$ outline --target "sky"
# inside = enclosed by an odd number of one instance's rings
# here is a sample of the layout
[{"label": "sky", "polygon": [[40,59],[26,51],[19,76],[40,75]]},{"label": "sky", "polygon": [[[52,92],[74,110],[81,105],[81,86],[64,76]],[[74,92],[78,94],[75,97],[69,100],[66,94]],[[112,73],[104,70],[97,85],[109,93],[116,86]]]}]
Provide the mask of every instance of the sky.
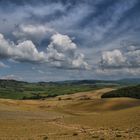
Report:
[{"label": "sky", "polygon": [[32,82],[45,81],[81,80],[84,79],[100,79],[113,80],[125,78],[140,78],[140,0],[0,0],[0,79],[12,79]]}]

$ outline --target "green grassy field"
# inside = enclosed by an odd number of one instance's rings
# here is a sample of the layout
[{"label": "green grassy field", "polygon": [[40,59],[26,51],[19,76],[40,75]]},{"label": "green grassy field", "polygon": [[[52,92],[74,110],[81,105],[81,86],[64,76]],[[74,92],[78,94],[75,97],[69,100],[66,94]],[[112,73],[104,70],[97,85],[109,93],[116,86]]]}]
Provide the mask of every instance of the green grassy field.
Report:
[{"label": "green grassy field", "polygon": [[[64,83],[43,83],[45,82],[39,83],[32,83],[22,82],[11,80],[0,80],[0,98],[11,99],[39,99],[53,97],[60,95],[71,94],[78,92],[82,92],[89,91],[102,88],[104,85],[89,84],[85,84],[81,83],[80,84]],[[112,85],[108,85],[106,86],[110,86]]]},{"label": "green grassy field", "polygon": [[[25,99],[42,99],[51,97],[55,97],[60,95],[71,94],[79,92],[94,91],[92,90],[100,89],[106,87],[114,87],[118,90],[107,93],[106,94],[102,96],[102,98],[109,97],[127,97],[140,98],[140,94],[138,94],[140,89],[140,86],[134,86],[130,87],[130,83],[129,85],[128,82],[122,84],[122,82],[119,83],[119,81],[108,81],[92,80],[74,81],[54,82],[47,82],[31,83],[19,81],[11,80],[0,80],[0,98],[11,99]],[[131,85],[135,85],[133,81]],[[125,86],[128,86],[128,88],[123,87]]]}]

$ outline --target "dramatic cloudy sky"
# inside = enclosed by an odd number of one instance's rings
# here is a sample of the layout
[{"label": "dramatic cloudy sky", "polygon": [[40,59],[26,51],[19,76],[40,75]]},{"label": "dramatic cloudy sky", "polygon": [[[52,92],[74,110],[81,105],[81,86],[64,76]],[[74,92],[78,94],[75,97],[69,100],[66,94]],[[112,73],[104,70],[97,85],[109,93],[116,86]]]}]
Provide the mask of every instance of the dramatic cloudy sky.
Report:
[{"label": "dramatic cloudy sky", "polygon": [[140,0],[0,0],[0,78],[4,78],[31,81],[55,81],[62,80],[85,79],[108,79],[131,78],[140,78]]}]

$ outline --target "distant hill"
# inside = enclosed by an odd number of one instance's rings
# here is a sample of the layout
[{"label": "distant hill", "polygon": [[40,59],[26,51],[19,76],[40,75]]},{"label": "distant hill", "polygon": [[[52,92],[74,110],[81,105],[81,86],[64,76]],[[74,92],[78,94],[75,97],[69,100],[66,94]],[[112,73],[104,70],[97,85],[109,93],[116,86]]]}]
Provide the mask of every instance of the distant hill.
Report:
[{"label": "distant hill", "polygon": [[59,96],[57,95],[72,94],[78,92],[90,91],[93,90],[105,87],[110,87],[114,86],[118,88],[121,87],[132,85],[140,84],[140,79],[126,79],[114,81],[100,80],[80,80],[53,82],[46,82],[30,83],[22,81],[10,80],[5,80],[1,79],[0,82],[0,98],[15,99],[40,99],[45,98]]},{"label": "distant hill", "polygon": [[32,84],[43,85],[47,85],[62,84],[60,85],[65,84],[106,84],[104,85],[109,84],[131,84],[129,85],[134,84],[140,84],[140,78],[134,78],[136,79],[132,78],[134,79],[128,79],[112,80],[95,80],[97,79],[90,80],[86,79],[88,80],[70,80],[64,81],[48,82],[43,82],[45,81],[34,83],[30,83],[22,81],[12,80],[8,80],[0,79],[0,85],[6,85],[8,86],[13,85],[17,85]]},{"label": "distant hill", "polygon": [[127,78],[129,79],[122,79],[117,81],[118,83],[123,84],[140,84],[140,78],[131,78],[133,79]]},{"label": "distant hill", "polygon": [[135,85],[137,86],[130,86],[121,88],[110,92],[106,93],[101,96],[103,98],[107,98],[122,97],[128,97],[140,99],[140,85]]},{"label": "distant hill", "polygon": [[79,84],[82,85],[80,84],[85,85],[109,85],[124,86],[135,85],[140,84],[140,79],[122,79],[120,80],[73,80],[67,81],[53,82],[51,83],[58,84],[71,84],[72,85]]},{"label": "distant hill", "polygon": [[19,81],[13,80],[0,80],[0,98],[13,99],[41,99],[58,96],[58,95],[71,94],[78,92],[81,92],[94,90],[99,88],[103,88],[101,86],[97,86],[94,84],[71,84],[55,82],[47,82],[31,83]]},{"label": "distant hill", "polygon": [[8,80],[0,79],[0,87],[5,86],[9,87],[8,86],[14,87],[12,86],[18,86],[21,85],[19,86],[26,84],[27,84],[27,82],[21,81],[12,80]]}]

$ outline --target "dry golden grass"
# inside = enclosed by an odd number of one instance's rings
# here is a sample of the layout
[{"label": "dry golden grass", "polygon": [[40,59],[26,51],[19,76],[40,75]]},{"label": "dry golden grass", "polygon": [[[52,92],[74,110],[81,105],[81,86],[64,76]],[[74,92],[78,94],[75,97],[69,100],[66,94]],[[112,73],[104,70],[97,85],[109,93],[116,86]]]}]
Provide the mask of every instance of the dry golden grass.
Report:
[{"label": "dry golden grass", "polygon": [[66,95],[46,100],[27,100],[25,101],[0,99],[0,140],[44,140],[48,139],[53,140],[90,140],[94,139],[101,140],[105,139],[108,140],[118,140],[129,139],[140,140],[140,100],[127,98],[101,99],[100,96],[104,93],[114,89],[106,88],[104,89],[91,92],[78,93],[71,95]]}]

